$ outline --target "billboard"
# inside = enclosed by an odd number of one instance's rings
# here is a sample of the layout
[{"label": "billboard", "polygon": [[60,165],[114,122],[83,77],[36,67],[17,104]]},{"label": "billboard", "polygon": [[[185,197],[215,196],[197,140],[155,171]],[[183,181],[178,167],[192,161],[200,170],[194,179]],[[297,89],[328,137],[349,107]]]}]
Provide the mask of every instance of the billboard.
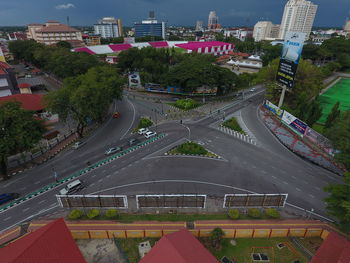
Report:
[{"label": "billboard", "polygon": [[279,65],[276,78],[277,82],[289,88],[293,87],[298,64],[299,62],[303,46],[306,35],[305,33],[297,32],[287,32],[286,34]]},{"label": "billboard", "polygon": [[284,111],[269,101],[267,99],[264,105],[266,109],[267,107],[267,109],[272,112],[279,117],[282,117],[283,112]]},{"label": "billboard", "polygon": [[302,135],[304,135],[308,126],[307,125],[307,124],[302,121],[298,119],[294,116],[286,111],[284,111],[282,117],[282,122],[283,122],[289,126],[292,130]]}]

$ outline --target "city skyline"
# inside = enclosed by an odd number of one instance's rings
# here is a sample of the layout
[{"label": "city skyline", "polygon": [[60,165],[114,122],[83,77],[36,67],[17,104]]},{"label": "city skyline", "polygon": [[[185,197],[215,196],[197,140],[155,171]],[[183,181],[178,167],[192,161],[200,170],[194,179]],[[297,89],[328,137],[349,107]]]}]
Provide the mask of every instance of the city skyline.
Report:
[{"label": "city skyline", "polygon": [[[228,0],[223,0],[218,4],[214,5],[212,1],[205,0],[201,1],[191,1],[179,0],[175,1],[145,0],[133,0],[129,1],[109,0],[102,0],[98,2],[75,0],[68,0],[64,2],[56,0],[52,1],[38,0],[34,0],[29,2],[24,0],[17,0],[12,2],[0,0],[2,8],[0,11],[0,26],[25,25],[35,22],[39,22],[43,23],[51,19],[57,20],[63,23],[67,22],[65,17],[70,16],[70,24],[78,26],[83,25],[87,26],[92,25],[101,17],[108,16],[114,16],[123,20],[123,24],[127,26],[132,26],[134,22],[138,21],[146,16],[149,10],[154,10],[157,14],[157,18],[162,21],[166,21],[170,25],[175,25],[194,26],[197,20],[207,21],[209,11],[215,10],[220,19],[220,24],[227,26],[243,25],[252,26],[259,20],[269,20],[278,25],[281,21],[284,7],[287,1],[268,0],[264,1],[256,0],[251,0],[243,1],[238,4]],[[326,0],[314,0],[313,2],[319,6],[315,20],[314,26],[319,26],[340,27],[344,26],[346,18],[350,16],[349,13],[350,7],[346,0],[335,0],[331,2]]]}]

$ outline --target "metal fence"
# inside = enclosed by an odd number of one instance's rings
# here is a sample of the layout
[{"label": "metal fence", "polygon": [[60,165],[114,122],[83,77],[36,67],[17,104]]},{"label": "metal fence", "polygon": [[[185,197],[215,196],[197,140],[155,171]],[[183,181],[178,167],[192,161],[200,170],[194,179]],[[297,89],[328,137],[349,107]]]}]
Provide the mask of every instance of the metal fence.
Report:
[{"label": "metal fence", "polygon": [[124,195],[56,195],[58,201],[61,207],[68,208],[95,207],[104,207],[127,208],[128,206],[127,197]]},{"label": "metal fence", "polygon": [[137,208],[205,208],[206,199],[206,195],[191,195],[188,194],[184,195],[136,195]]},{"label": "metal fence", "polygon": [[223,208],[242,207],[284,207],[288,196],[288,194],[226,194],[224,200]]}]

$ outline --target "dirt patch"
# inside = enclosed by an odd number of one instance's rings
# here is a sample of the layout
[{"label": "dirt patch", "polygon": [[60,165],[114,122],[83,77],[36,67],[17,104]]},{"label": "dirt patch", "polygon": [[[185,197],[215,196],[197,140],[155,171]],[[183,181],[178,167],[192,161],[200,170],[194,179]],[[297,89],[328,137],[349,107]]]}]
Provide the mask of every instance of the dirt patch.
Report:
[{"label": "dirt patch", "polygon": [[76,243],[80,249],[87,263],[108,263],[112,262],[119,263],[126,263],[126,261],[121,253],[120,253],[113,240],[109,239],[94,239],[90,240],[77,240]]}]

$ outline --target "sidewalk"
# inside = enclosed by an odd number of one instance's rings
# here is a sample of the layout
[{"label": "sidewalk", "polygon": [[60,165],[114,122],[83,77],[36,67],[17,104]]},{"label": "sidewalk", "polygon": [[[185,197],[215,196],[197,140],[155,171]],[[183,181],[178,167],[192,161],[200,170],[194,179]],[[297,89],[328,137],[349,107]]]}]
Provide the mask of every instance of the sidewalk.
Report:
[{"label": "sidewalk", "polygon": [[338,165],[325,154],[320,153],[316,148],[306,143],[297,135],[293,132],[288,129],[265,109],[260,108],[259,111],[260,116],[269,130],[276,136],[278,140],[290,150],[294,153],[306,159],[311,162],[316,164],[337,174],[342,175],[343,171]]}]

